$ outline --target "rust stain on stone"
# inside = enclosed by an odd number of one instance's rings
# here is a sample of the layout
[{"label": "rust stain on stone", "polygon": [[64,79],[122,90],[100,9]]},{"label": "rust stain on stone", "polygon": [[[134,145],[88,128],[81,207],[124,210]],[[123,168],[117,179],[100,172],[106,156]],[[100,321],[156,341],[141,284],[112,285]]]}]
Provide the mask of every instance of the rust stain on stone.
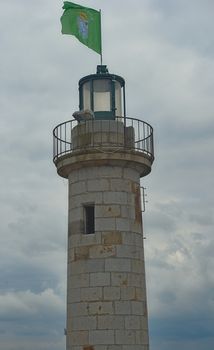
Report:
[{"label": "rust stain on stone", "polygon": [[111,245],[106,245],[108,246],[103,246],[103,247],[100,252],[101,254],[105,253],[109,253],[114,252],[114,247]]},{"label": "rust stain on stone", "polygon": [[102,235],[103,243],[107,245],[116,244],[122,244],[122,236],[121,232],[117,231],[111,231],[113,232],[109,232],[105,233]]},{"label": "rust stain on stone", "polygon": [[132,183],[132,193],[133,191],[135,198],[134,196],[135,200],[135,221],[138,223],[142,223],[142,219],[141,206],[141,199],[140,186],[138,184]]},{"label": "rust stain on stone", "polygon": [[84,345],[83,350],[94,350],[94,346],[89,346],[91,345],[87,346],[85,346]]},{"label": "rust stain on stone", "polygon": [[121,280],[121,285],[123,286],[127,286],[128,284],[127,278],[123,280]]}]

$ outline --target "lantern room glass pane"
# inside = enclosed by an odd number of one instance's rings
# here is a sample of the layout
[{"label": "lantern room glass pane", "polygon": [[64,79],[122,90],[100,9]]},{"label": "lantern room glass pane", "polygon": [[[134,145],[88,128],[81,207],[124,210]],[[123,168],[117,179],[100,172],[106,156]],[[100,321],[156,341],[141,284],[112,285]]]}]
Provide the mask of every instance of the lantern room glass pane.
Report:
[{"label": "lantern room glass pane", "polygon": [[94,112],[99,111],[111,111],[111,81],[107,79],[101,79],[99,80],[95,80],[93,83],[94,111]]},{"label": "lantern room glass pane", "polygon": [[90,94],[90,82],[86,82],[83,86],[83,110],[89,109],[90,111],[91,107]]},{"label": "lantern room glass pane", "polygon": [[115,83],[115,109],[116,107],[115,115],[121,117],[122,115],[122,105],[121,90],[121,86],[119,82],[117,80]]}]

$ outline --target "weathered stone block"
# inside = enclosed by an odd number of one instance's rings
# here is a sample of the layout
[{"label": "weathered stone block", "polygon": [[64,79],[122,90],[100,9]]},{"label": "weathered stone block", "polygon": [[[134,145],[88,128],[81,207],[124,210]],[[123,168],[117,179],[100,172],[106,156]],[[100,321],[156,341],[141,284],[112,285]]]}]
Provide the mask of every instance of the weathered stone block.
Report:
[{"label": "weathered stone block", "polygon": [[132,232],[122,232],[122,240],[123,244],[128,245],[135,245],[136,239],[136,234]]},{"label": "weathered stone block", "polygon": [[96,316],[83,316],[79,317],[72,317],[70,320],[71,324],[69,328],[71,327],[71,329],[75,331],[78,330],[82,331],[87,330],[91,330],[96,329],[97,325],[97,323]]},{"label": "weathered stone block", "polygon": [[139,331],[136,331],[136,344],[148,345],[147,344],[149,343],[148,334],[148,330],[143,330]]},{"label": "weathered stone block", "polygon": [[85,274],[72,275],[72,279],[71,277],[68,282],[68,286],[72,285],[72,288],[89,287],[89,274],[83,273]]},{"label": "weathered stone block", "polygon": [[[140,252],[140,258],[143,262],[144,260],[144,250],[143,248]],[[142,237],[143,239],[143,236]]]},{"label": "weathered stone block", "polygon": [[89,253],[89,257],[92,258],[104,258],[114,256],[116,255],[116,247],[112,245],[95,245],[91,247],[90,246]]},{"label": "weathered stone block", "polygon": [[135,267],[134,262],[133,264],[134,259],[139,259],[140,257],[140,249],[137,248],[139,247],[128,245],[121,245],[116,247],[117,253],[117,257],[128,258],[133,259],[132,262],[133,268]]},{"label": "weathered stone block", "polygon": [[69,220],[68,229],[68,234],[69,236],[77,234],[83,234],[84,232],[84,224],[83,220],[77,220],[75,221],[70,222]]},{"label": "weathered stone block", "polygon": [[116,330],[115,332],[116,344],[124,344],[122,345],[128,344],[135,344],[135,331],[131,330]]},{"label": "weathered stone block", "polygon": [[124,218],[134,219],[135,217],[135,208],[133,206],[129,205],[122,205],[121,208],[121,217]]},{"label": "weathered stone block", "polygon": [[130,220],[126,218],[117,218],[115,219],[116,221],[116,230],[123,231],[130,231]]},{"label": "weathered stone block", "polygon": [[68,263],[70,263],[70,262],[74,261],[74,249],[72,248],[70,249],[68,249]]},{"label": "weathered stone block", "polygon": [[81,235],[79,234],[74,234],[68,237],[68,245],[69,249],[76,247],[80,245],[80,239]]},{"label": "weathered stone block", "polygon": [[79,181],[79,172],[78,170],[74,170],[69,174],[68,179],[69,185],[78,181]]},{"label": "weathered stone block", "polygon": [[99,167],[94,167],[92,166],[88,168],[87,167],[83,167],[80,169],[79,170],[79,179],[80,181],[83,180],[93,179],[96,178],[99,170]]},{"label": "weathered stone block", "polygon": [[112,329],[124,329],[124,317],[122,316],[112,316],[107,315],[103,316],[98,316],[97,320],[98,322],[98,329],[107,329],[105,330]]},{"label": "weathered stone block", "polygon": [[116,258],[107,258],[105,262],[105,271],[108,271],[127,272],[131,271],[131,263],[130,259]]},{"label": "weathered stone block", "polygon": [[115,313],[119,315],[127,315],[131,314],[131,306],[130,301],[115,301]]},{"label": "weathered stone block", "polygon": [[90,285],[93,286],[106,286],[110,285],[110,273],[108,272],[97,272],[95,273],[91,273],[90,276]]},{"label": "weathered stone block", "polygon": [[114,313],[113,304],[112,302],[102,301],[100,302],[92,302],[88,304],[88,311],[89,315],[107,315],[105,314],[112,315]]},{"label": "weathered stone block", "polygon": [[102,204],[103,198],[103,193],[101,192],[87,192],[75,196],[71,196],[69,199],[71,209],[74,207],[80,207],[85,203],[91,203]]},{"label": "weathered stone block", "polygon": [[81,301],[93,301],[102,300],[102,288],[100,287],[90,287],[88,288],[81,288],[80,292],[81,294]]},{"label": "weathered stone block", "polygon": [[[144,240],[143,239],[143,231],[141,230],[140,234],[137,234],[136,232],[135,237],[136,240],[135,241],[136,246],[141,247],[143,247]],[[142,249],[141,251],[142,255],[141,259],[144,260],[142,257],[144,256],[144,250]]]},{"label": "weathered stone block", "polygon": [[70,275],[71,275],[75,274],[73,275],[80,274],[86,272],[87,272],[85,266],[85,261],[83,260],[79,260],[77,261],[73,261],[70,265],[69,263],[70,267]]},{"label": "weathered stone block", "polygon": [[148,321],[147,316],[140,316],[141,318],[141,328],[142,330],[146,330],[147,332],[148,328]]},{"label": "weathered stone block", "polygon": [[115,230],[116,228],[115,219],[114,217],[112,217],[107,218],[97,218],[95,223],[95,227],[96,231],[104,231]]},{"label": "weathered stone block", "polygon": [[113,244],[117,245],[118,244],[122,244],[122,236],[121,232],[117,231],[112,231],[114,232],[108,232],[102,233],[102,243],[106,245]]},{"label": "weathered stone block", "polygon": [[129,168],[130,167],[125,167],[123,170],[123,175],[125,179],[129,179],[137,183],[141,182],[140,181],[139,172],[136,170]]},{"label": "weathered stone block", "polygon": [[90,259],[86,261],[85,262],[85,272],[89,272],[91,273],[96,272],[96,273],[100,272],[104,272],[105,262],[103,259]]},{"label": "weathered stone block", "polygon": [[135,195],[132,193],[127,193],[127,204],[131,206],[134,206],[135,208]]},{"label": "weathered stone block", "polygon": [[128,285],[130,286],[139,287],[143,287],[143,278],[142,274],[141,274],[131,273],[133,274],[129,274],[128,277]]},{"label": "weathered stone block", "polygon": [[79,207],[73,208],[73,209],[69,211],[69,222],[71,222],[79,220],[83,220],[83,206],[81,206]]},{"label": "weathered stone block", "polygon": [[87,345],[89,342],[89,332],[84,330],[85,331],[76,331],[69,333],[68,332],[67,338],[68,346],[77,345]]},{"label": "weathered stone block", "polygon": [[81,350],[85,347],[79,346],[69,346],[65,349],[68,350]]},{"label": "weathered stone block", "polygon": [[136,298],[136,296],[135,287],[131,287],[123,286],[125,287],[121,287],[121,299],[124,300],[135,300]]},{"label": "weathered stone block", "polygon": [[131,307],[133,316],[134,315],[144,315],[145,313],[144,303],[139,301],[131,301]]},{"label": "weathered stone block", "polygon": [[94,347],[93,345],[93,350],[108,350],[108,345],[95,345]]},{"label": "weathered stone block", "polygon": [[96,216],[97,218],[102,217],[102,218],[109,217],[120,217],[120,205],[101,205],[96,207]]},{"label": "weathered stone block", "polygon": [[123,345],[123,350],[150,350],[145,348],[141,345]]},{"label": "weathered stone block", "polygon": [[74,248],[74,259],[75,261],[80,260],[85,260],[89,258],[89,247],[87,246],[80,246],[82,247],[78,247]]},{"label": "weathered stone block", "polygon": [[84,181],[78,181],[80,182],[76,182],[72,184],[70,184],[69,189],[69,195],[72,196],[73,196],[86,192],[87,188],[86,187],[86,182]]},{"label": "weathered stone block", "polygon": [[89,192],[94,191],[92,192],[103,191],[109,191],[110,187],[110,183],[108,179],[103,179],[95,178],[95,179],[87,181],[87,189]]},{"label": "weathered stone block", "polygon": [[126,204],[128,201],[127,192],[104,192],[103,195],[103,203],[108,204]]},{"label": "weathered stone block", "polygon": [[67,298],[69,303],[72,302],[79,302],[81,301],[80,292],[80,288],[70,288],[68,291],[68,293]]},{"label": "weathered stone block", "polygon": [[136,288],[136,301],[140,301],[145,300],[146,296],[146,292],[145,288]]},{"label": "weathered stone block", "polygon": [[[139,260],[135,259],[137,260],[132,260],[131,265],[132,265],[131,268],[134,273],[144,274],[144,261],[140,260]],[[140,256],[140,252],[138,250],[137,254],[138,252],[138,256]],[[136,255],[135,257],[137,257]]]},{"label": "weathered stone block", "polygon": [[68,310],[67,308],[68,313],[68,317],[70,314],[72,317],[77,316],[81,316],[88,315],[88,303],[86,302],[82,302],[78,303],[74,303],[68,304]]},{"label": "weathered stone block", "polygon": [[104,287],[104,300],[119,300],[120,298],[120,288],[118,287]]},{"label": "weathered stone block", "polygon": [[84,234],[80,235],[78,245],[81,246],[87,246],[87,245],[89,246],[99,244],[101,243],[101,233],[99,232],[94,233],[96,234]]},{"label": "weathered stone block", "polygon": [[127,286],[128,284],[128,274],[126,273],[112,272],[111,275],[111,280],[112,286]]},{"label": "weathered stone block", "polygon": [[117,178],[121,178],[122,176],[122,170],[124,170],[120,167],[112,166],[101,166],[103,167],[99,167],[98,171],[99,177],[104,177]]},{"label": "weathered stone block", "polygon": [[139,222],[134,221],[136,220],[131,220],[130,223],[130,230],[135,233],[140,233],[140,234],[144,233],[142,231],[142,224]]},{"label": "weathered stone block", "polygon": [[83,273],[96,272],[104,272],[104,268],[105,264],[104,260],[100,259],[89,259],[87,260],[78,260],[70,263],[69,266],[70,275],[74,275]]},{"label": "weathered stone block", "polygon": [[131,182],[130,180],[118,179],[111,179],[111,191],[114,191],[127,192],[131,191]]},{"label": "weathered stone block", "polygon": [[94,330],[96,331],[91,331],[89,334],[89,343],[92,344],[101,344],[99,345],[106,344],[114,344],[114,331],[112,330]]},{"label": "weathered stone block", "polygon": [[108,345],[108,346],[107,350],[122,350],[122,345]]},{"label": "weathered stone block", "polygon": [[114,132],[108,133],[107,132],[108,139],[108,143],[112,145],[119,146],[123,146],[124,144],[124,136],[123,132],[122,134],[117,132],[117,130],[114,130]]},{"label": "weathered stone block", "polygon": [[77,196],[70,196],[69,194],[69,208],[70,212],[71,210],[76,208],[81,206],[79,205],[81,204],[79,199],[79,195]]},{"label": "weathered stone block", "polygon": [[125,319],[125,328],[128,330],[136,330],[141,328],[141,320],[140,316],[126,316]]}]

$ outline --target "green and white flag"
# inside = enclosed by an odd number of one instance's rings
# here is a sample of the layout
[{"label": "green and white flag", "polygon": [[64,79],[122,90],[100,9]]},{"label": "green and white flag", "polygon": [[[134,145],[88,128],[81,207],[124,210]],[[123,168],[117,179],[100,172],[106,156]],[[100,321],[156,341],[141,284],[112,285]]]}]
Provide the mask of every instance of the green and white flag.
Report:
[{"label": "green and white flag", "polygon": [[91,8],[84,7],[80,5],[65,1],[63,6],[64,12],[61,18],[62,30],[62,34],[68,34],[73,35],[82,43],[98,53],[102,55],[101,40],[101,17],[100,12],[95,10]]}]

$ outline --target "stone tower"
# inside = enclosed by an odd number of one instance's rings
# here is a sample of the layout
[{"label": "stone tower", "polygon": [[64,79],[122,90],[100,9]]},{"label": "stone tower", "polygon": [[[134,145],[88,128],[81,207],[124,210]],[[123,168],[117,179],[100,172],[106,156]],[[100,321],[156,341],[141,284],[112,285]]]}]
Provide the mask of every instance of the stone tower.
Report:
[{"label": "stone tower", "polygon": [[67,289],[67,311],[66,350],[149,350],[147,308],[144,257],[140,178],[150,173],[153,160],[153,129],[149,124],[141,120],[125,117],[125,83],[123,78],[117,75],[109,74],[106,66],[97,66],[97,73],[82,78],[79,82],[80,110],[73,114],[74,119],[58,125],[54,130],[54,161],[59,175],[68,179],[69,189],[68,248]]}]

